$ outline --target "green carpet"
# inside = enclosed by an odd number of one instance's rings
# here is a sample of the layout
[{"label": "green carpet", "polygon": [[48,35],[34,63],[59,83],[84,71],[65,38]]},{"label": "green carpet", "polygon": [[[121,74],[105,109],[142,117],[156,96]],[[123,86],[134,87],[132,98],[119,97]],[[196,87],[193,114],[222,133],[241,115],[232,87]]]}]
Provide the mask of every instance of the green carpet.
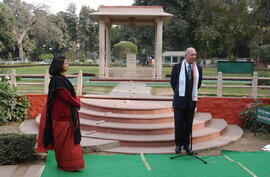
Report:
[{"label": "green carpet", "polygon": [[222,155],[226,155],[227,156],[233,160],[239,162],[244,166],[251,171],[257,176],[261,177],[265,177],[270,176],[270,152],[259,151],[247,152],[228,151],[222,151]]},{"label": "green carpet", "polygon": [[[85,165],[85,169],[78,172],[65,172],[57,169],[56,163],[53,151],[49,151],[46,162],[45,168],[41,177],[59,177],[63,176],[68,177],[138,177],[197,177],[245,177],[252,176],[250,173],[238,164],[229,160],[223,156],[199,156],[208,162],[206,165],[197,159],[190,156],[186,156],[172,160],[169,158],[173,155],[158,155],[148,154],[144,156],[151,169],[152,170],[147,169],[140,155],[84,155]],[[239,162],[251,171],[258,176],[269,176],[270,172],[269,164],[270,164],[270,152],[240,152],[222,151],[222,154],[235,161]]]}]

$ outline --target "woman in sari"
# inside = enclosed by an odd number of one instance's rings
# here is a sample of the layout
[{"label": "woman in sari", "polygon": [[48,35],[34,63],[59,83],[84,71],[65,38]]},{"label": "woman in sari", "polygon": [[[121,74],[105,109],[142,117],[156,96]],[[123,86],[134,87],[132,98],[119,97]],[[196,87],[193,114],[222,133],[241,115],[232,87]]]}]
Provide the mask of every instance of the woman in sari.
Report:
[{"label": "woman in sari", "polygon": [[64,72],[68,71],[68,66],[67,61],[65,56],[59,56],[54,58],[51,64],[49,69],[49,73],[52,77],[49,85],[49,89],[46,106],[42,114],[39,126],[39,130],[37,150],[39,152],[47,152],[48,149],[54,149],[57,163],[58,169],[66,171],[76,171],[84,168],[84,162],[80,143],[81,139],[80,125],[79,122],[78,110],[80,107],[80,103],[76,100],[76,96],[74,88],[70,81],[65,77]]}]

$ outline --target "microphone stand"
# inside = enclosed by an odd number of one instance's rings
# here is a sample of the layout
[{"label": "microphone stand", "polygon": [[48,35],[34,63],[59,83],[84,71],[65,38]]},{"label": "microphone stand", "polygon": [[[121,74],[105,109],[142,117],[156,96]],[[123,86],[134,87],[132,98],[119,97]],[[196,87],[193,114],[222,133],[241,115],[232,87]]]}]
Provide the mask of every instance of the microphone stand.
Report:
[{"label": "microphone stand", "polygon": [[[179,157],[183,157],[184,156],[189,155],[201,161],[205,164],[207,164],[207,162],[196,155],[198,154],[194,152],[191,154],[187,154],[189,153],[182,155],[178,155],[171,157],[170,158],[170,159],[174,159]],[[192,149],[192,129],[191,131],[191,151]]]}]

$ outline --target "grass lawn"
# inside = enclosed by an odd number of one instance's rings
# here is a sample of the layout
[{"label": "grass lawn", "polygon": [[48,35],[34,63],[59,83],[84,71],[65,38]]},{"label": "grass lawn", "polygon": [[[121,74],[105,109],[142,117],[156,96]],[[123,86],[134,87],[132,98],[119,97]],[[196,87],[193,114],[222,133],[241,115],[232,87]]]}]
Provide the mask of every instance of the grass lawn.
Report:
[{"label": "grass lawn", "polygon": [[[84,78],[83,94],[107,94],[119,83],[84,82],[90,78]],[[6,69],[6,73],[10,73],[12,69],[16,69],[16,74],[44,74],[49,67],[48,65],[44,66],[24,67],[13,68]],[[159,84],[151,83],[147,83],[147,86],[152,87],[152,95],[171,95],[173,94],[169,83],[163,83]],[[246,97],[251,97],[251,88],[223,88],[223,96]],[[79,70],[81,70],[85,73],[90,73],[98,75],[98,66],[69,66],[69,70],[68,70],[67,74],[71,74],[78,73]],[[18,90],[19,92],[24,91],[29,91],[29,93],[21,92],[24,94],[34,93],[38,94],[39,93],[43,93],[44,87],[43,85],[19,85]],[[204,96],[216,96],[216,88],[200,88],[199,91],[199,95]],[[203,76],[217,76],[217,68],[203,67]],[[43,83],[43,78],[24,78],[19,82],[24,83]],[[258,89],[258,97],[270,98],[269,89]],[[238,85],[251,84],[249,83],[243,83],[247,81],[224,81],[223,85]],[[251,74],[230,74],[226,73],[222,76],[229,77],[251,77]],[[163,67],[163,77],[165,78],[166,75],[171,74],[172,67]],[[217,81],[210,81],[204,80],[203,84],[211,85],[215,85]],[[258,70],[259,74],[267,71]],[[71,79],[72,82],[75,83],[78,81]]]},{"label": "grass lawn", "polygon": [[83,86],[83,95],[86,94],[95,94],[99,95],[108,94],[111,92],[114,87],[115,86],[99,86],[91,85],[93,86],[87,85],[85,86]]},{"label": "grass lawn", "polygon": [[[49,66],[47,65],[45,66],[39,66],[27,67],[9,68],[7,69],[7,73],[11,73],[11,70],[14,69],[15,69],[17,74],[44,74],[47,68],[48,70],[49,68]],[[66,74],[69,74],[78,73],[79,70],[82,70],[84,74],[85,73],[92,73],[98,75],[98,66],[69,66],[69,69]]]},{"label": "grass lawn", "polygon": [[[16,69],[16,73],[21,74],[44,74],[46,70],[46,69],[50,69],[48,65],[44,66],[40,66],[26,67],[10,68],[7,68],[7,73],[11,73],[12,68],[13,69]],[[79,70],[82,70],[84,74],[85,73],[91,73],[96,74],[97,77],[98,75],[98,66],[69,66],[69,69],[67,73],[68,74],[78,73]],[[203,70],[203,76],[217,76],[217,68],[204,67]],[[237,77],[249,77],[253,75],[249,74],[230,74],[226,73],[222,75],[224,76]],[[171,74],[172,67],[163,67],[162,70],[163,75],[164,79],[167,74]],[[259,73],[259,74],[265,72],[261,70],[254,70]]]},{"label": "grass lawn", "polygon": [[[226,97],[251,97],[251,88],[223,88],[223,96]],[[154,95],[159,96],[172,96],[173,94],[173,92],[171,88],[169,87],[152,87],[151,93]],[[198,93],[200,97],[201,96],[217,96],[217,88],[200,88]],[[270,98],[269,89],[258,89],[258,98]]]},{"label": "grass lawn", "polygon": [[[216,76],[218,75],[217,70],[217,68],[209,67],[203,67],[203,76]],[[226,73],[222,75],[225,77],[250,77],[253,75],[249,74],[236,74]],[[163,67],[163,75],[164,79],[167,74],[171,74],[172,67]],[[258,74],[264,72],[260,70],[254,72],[258,72]]]}]

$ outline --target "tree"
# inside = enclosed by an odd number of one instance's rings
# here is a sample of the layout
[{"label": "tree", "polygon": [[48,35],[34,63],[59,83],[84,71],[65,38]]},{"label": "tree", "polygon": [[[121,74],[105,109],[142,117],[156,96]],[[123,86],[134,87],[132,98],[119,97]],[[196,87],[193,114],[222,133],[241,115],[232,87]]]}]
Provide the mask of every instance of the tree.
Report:
[{"label": "tree", "polygon": [[15,38],[17,42],[17,45],[19,49],[19,57],[23,60],[24,60],[23,47],[23,40],[28,31],[35,25],[37,19],[36,12],[44,7],[33,6],[32,4],[28,4],[22,1],[18,0],[4,0],[3,2],[9,6],[12,9],[14,17],[15,17],[15,23],[14,27],[12,31],[13,35]]},{"label": "tree", "polygon": [[201,49],[203,49],[204,46],[204,64],[206,64],[207,52],[209,45],[209,43],[211,43],[215,40],[220,36],[220,33],[213,28],[215,27],[201,26],[195,30],[195,42],[196,40],[199,44]]},{"label": "tree", "polygon": [[97,50],[98,46],[97,47],[98,41],[98,27],[96,22],[91,18],[90,19],[89,13],[91,13],[95,11],[86,6],[82,6],[79,16],[78,29],[78,31],[77,38],[80,45],[80,48],[84,51],[85,57],[87,53],[87,51],[93,52]]},{"label": "tree", "polygon": [[76,14],[76,5],[74,3],[70,3],[67,8],[66,12],[60,13],[64,19],[66,24],[67,24],[68,28],[68,30],[70,38],[71,41],[75,41],[77,44],[77,30],[78,18]]},{"label": "tree", "polygon": [[259,47],[258,51],[258,55],[260,59],[264,64],[266,67],[266,64],[270,62],[270,45],[263,45]]},{"label": "tree", "polygon": [[225,31],[227,36],[232,37],[226,40],[227,44],[228,42],[227,46],[229,46],[227,50],[227,56],[244,57],[249,57],[250,53],[249,42],[252,35],[251,34],[253,27],[254,26],[250,23],[250,19],[253,18],[249,12],[249,7],[248,0],[227,0],[227,2],[225,5],[229,7],[229,11],[227,11],[226,15],[228,20],[224,23],[227,24],[227,29],[225,25]]},{"label": "tree", "polygon": [[[174,15],[169,24],[169,25],[164,27],[163,39],[163,49],[166,50],[183,50],[187,47],[191,40],[190,41],[190,36],[188,34],[188,29],[189,25],[185,18],[187,12],[186,11],[189,4],[189,0],[176,0],[172,1],[158,0],[135,0],[134,5],[145,6],[143,5],[158,6],[163,6],[163,10],[166,12]],[[141,47],[141,46],[145,46],[142,48],[154,51],[154,28],[152,27],[136,27],[136,38],[138,42],[136,44]]]},{"label": "tree", "polygon": [[[198,0],[191,0],[188,9],[189,22],[191,25],[189,30],[194,32],[193,38],[195,41],[195,47],[199,50],[199,55],[206,54],[206,50],[210,56],[214,56],[218,55],[218,51],[222,52],[223,57],[240,56],[248,57],[249,52],[242,52],[245,51],[249,51],[248,44],[249,46],[249,39],[251,28],[249,22],[250,16],[248,12],[248,7],[247,0],[218,0],[214,1],[210,0],[206,0],[202,1]],[[200,38],[201,36],[207,37],[207,40],[203,39],[202,41]]]},{"label": "tree", "polygon": [[69,38],[68,32],[68,28],[64,20],[61,16],[52,14],[48,14],[46,11],[40,10],[37,13],[38,18],[36,24],[28,33],[30,40],[33,40],[36,46],[34,56],[35,54],[35,58],[44,52],[46,53],[51,52],[51,53],[60,55],[66,48],[68,46]]},{"label": "tree", "polygon": [[0,3],[0,52],[3,53],[8,53],[9,48],[12,48],[14,41],[12,37],[12,31],[15,20],[14,15],[13,17],[12,11],[6,4]]},{"label": "tree", "polygon": [[64,33],[65,35],[68,34],[69,38],[69,39],[66,44],[65,48],[62,49],[61,52],[62,53],[71,59],[74,60],[77,58],[76,54],[79,48],[79,45],[77,39],[77,32],[78,18],[76,14],[76,6],[74,3],[70,3],[67,9],[67,12],[59,12],[57,15],[61,16],[64,20],[64,21],[68,28],[67,29],[67,33]]},{"label": "tree", "polygon": [[[68,28],[68,26],[65,21],[63,17],[63,12],[60,12],[56,15],[52,14],[48,16],[48,19],[50,23],[52,23],[55,29],[52,31],[51,35],[55,34],[54,38],[55,39],[50,42],[49,46],[51,46],[54,54],[60,54],[67,50],[67,47],[69,43],[70,38]],[[53,33],[53,31],[56,31],[56,33]]]},{"label": "tree", "polygon": [[121,35],[121,31],[120,30],[121,26],[117,25],[116,26],[112,26],[111,31],[111,42],[112,46],[121,41],[122,40]]},{"label": "tree", "polygon": [[251,23],[253,26],[253,33],[251,41],[250,39],[250,44],[251,48],[255,49],[259,47],[260,45],[265,44],[269,44],[270,42],[270,1],[268,0],[250,0],[250,13],[252,16],[253,17]]},{"label": "tree", "polygon": [[127,54],[132,53],[137,54],[138,50],[138,48],[134,43],[127,41],[120,41],[120,42],[114,45],[112,51],[113,55],[116,56],[120,57],[121,59],[125,59]]},{"label": "tree", "polygon": [[65,56],[72,61],[75,61],[77,58],[77,53],[76,55],[77,49],[77,44],[73,41],[69,41],[68,46],[67,45],[68,50],[66,50],[63,52],[64,56]]},{"label": "tree", "polygon": [[189,28],[193,33],[192,35],[194,40],[194,47],[196,47],[199,56],[204,56],[204,62],[205,64],[205,59],[209,57],[208,53],[211,55],[210,51],[216,51],[217,47],[215,43],[221,35],[218,28],[219,23],[222,18],[222,16],[224,13],[224,8],[223,1],[221,0],[214,1],[208,0],[202,1],[196,0],[192,0],[191,2],[190,0],[190,5],[188,8],[189,23],[192,24]]}]

